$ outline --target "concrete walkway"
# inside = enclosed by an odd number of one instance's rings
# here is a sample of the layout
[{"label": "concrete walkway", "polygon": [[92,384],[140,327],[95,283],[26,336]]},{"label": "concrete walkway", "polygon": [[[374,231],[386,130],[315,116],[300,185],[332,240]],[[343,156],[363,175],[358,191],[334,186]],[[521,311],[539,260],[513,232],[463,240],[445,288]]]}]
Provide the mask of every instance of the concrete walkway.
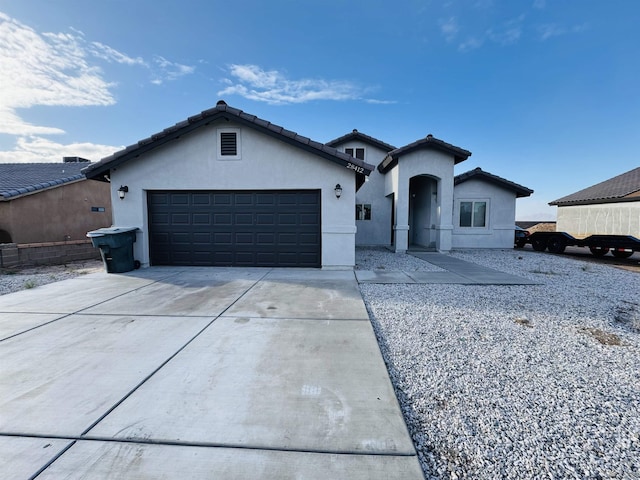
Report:
[{"label": "concrete walkway", "polygon": [[432,252],[413,252],[409,254],[445,270],[436,272],[424,271],[399,271],[377,270],[355,270],[358,283],[393,284],[397,283],[414,284],[455,284],[478,285],[537,285],[537,282],[505,273],[452,257],[448,255]]},{"label": "concrete walkway", "polygon": [[19,479],[152,478],[199,479],[203,478],[420,479],[423,475],[393,391],[353,272],[294,270],[155,267],[126,274],[92,274],[0,297],[0,464],[3,478]]}]

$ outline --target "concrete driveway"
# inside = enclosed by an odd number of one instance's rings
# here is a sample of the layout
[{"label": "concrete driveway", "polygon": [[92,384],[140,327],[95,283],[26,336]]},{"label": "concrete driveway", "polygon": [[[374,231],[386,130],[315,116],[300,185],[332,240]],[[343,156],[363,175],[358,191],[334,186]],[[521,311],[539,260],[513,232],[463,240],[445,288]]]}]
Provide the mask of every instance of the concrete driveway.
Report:
[{"label": "concrete driveway", "polygon": [[400,411],[352,271],[197,268],[182,269],[157,267],[125,274],[92,274],[0,297],[0,462],[4,478],[20,479],[143,478],[212,478],[399,479],[424,478]]}]

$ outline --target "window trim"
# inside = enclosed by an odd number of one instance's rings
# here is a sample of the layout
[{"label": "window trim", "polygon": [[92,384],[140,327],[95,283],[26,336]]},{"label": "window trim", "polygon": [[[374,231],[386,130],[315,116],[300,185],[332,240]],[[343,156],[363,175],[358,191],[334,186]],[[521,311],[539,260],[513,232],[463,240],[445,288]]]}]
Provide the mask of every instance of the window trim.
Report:
[{"label": "window trim", "polygon": [[[457,203],[457,227],[466,230],[480,231],[489,229],[490,207],[490,199],[484,198],[469,199],[463,198],[465,199],[459,199]],[[480,203],[485,203],[484,220],[484,225],[480,226],[474,226],[475,214],[475,205]],[[471,203],[471,225],[466,226],[462,224],[461,218],[462,210],[462,203]]]},{"label": "window trim", "polygon": [[[241,153],[241,128],[217,128],[217,139],[216,156],[217,160],[240,160],[242,156]],[[222,135],[226,133],[234,133],[236,136],[236,155],[223,155],[222,150]]]},{"label": "window trim", "polygon": [[[352,157],[365,161],[366,151],[365,147],[345,147],[345,153],[352,156]],[[361,158],[357,156],[358,150],[362,150],[362,158]],[[349,153],[348,150],[350,150],[354,153]]]},{"label": "window trim", "polygon": [[[356,203],[355,209],[356,221],[372,221],[372,207],[371,203]],[[360,213],[361,213],[362,218],[358,218]],[[367,215],[367,210],[368,212],[368,218]]]}]

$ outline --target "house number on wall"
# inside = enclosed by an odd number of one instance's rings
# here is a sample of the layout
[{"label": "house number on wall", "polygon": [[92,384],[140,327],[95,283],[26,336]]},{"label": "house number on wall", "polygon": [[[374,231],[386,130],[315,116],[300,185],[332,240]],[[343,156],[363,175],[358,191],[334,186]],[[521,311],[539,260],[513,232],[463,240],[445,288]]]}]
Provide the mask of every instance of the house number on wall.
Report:
[{"label": "house number on wall", "polygon": [[364,174],[364,168],[353,164],[352,163],[348,163],[347,166],[347,168],[356,171],[356,173]]}]

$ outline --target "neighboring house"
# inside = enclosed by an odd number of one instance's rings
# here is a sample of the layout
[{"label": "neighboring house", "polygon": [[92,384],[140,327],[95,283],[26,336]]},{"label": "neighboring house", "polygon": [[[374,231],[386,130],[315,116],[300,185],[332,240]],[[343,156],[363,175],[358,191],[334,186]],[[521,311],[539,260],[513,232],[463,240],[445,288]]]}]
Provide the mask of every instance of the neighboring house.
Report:
[{"label": "neighboring house", "polygon": [[579,236],[586,236],[594,234],[606,234],[631,235],[640,238],[640,167],[632,170],[549,203],[558,206],[557,217],[557,231],[562,231]]},{"label": "neighboring house", "polygon": [[480,167],[454,177],[454,213],[453,248],[476,248],[480,245],[484,248],[513,248],[514,240],[515,210],[517,198],[527,197],[534,193],[531,189],[484,171]]},{"label": "neighboring house", "polygon": [[0,164],[0,243],[32,244],[50,242],[87,241],[86,234],[88,230],[109,226],[111,222],[110,186],[87,181],[81,170],[88,165],[88,161],[72,157],[65,157],[65,161],[60,163],[20,163]]},{"label": "neighboring house", "polygon": [[378,245],[391,246],[398,253],[414,248],[428,248],[445,251],[455,248],[512,248],[515,222],[515,198],[532,195],[532,190],[478,169],[454,177],[454,166],[467,159],[472,153],[429,135],[406,146],[397,148],[355,130],[349,134],[328,142],[328,145],[342,149],[378,166],[356,195],[356,222],[358,229],[356,240],[357,245]]},{"label": "neighboring house", "polygon": [[[361,160],[231,107],[222,101],[213,107],[89,166],[84,171],[88,179],[103,180],[110,178],[114,225],[140,228],[134,247],[134,257],[145,265],[280,266],[351,268],[355,262],[355,243],[356,227],[353,212],[356,191],[374,167]],[[119,187],[126,191],[123,200],[118,197]]]}]

